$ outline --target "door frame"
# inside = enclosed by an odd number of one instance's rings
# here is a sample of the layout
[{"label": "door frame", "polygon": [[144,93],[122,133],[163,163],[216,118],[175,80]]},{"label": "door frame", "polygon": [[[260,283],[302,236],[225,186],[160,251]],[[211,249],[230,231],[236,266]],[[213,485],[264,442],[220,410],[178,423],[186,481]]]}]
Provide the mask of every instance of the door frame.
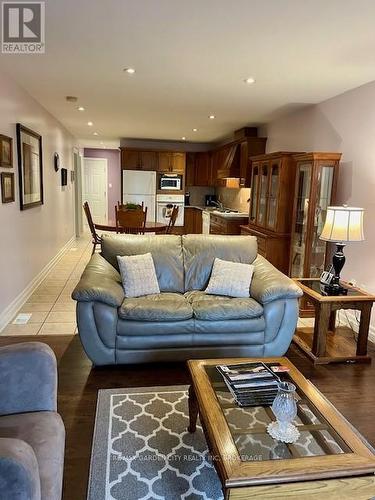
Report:
[{"label": "door frame", "polygon": [[[85,189],[85,171],[86,167],[85,162],[86,159],[92,161],[104,161],[105,163],[105,174],[106,188],[105,195],[106,217],[106,223],[108,223],[109,212],[108,207],[108,159],[106,158],[90,157],[83,156],[82,167],[82,200],[83,200]],[[83,212],[83,208],[82,206],[82,210]]]}]

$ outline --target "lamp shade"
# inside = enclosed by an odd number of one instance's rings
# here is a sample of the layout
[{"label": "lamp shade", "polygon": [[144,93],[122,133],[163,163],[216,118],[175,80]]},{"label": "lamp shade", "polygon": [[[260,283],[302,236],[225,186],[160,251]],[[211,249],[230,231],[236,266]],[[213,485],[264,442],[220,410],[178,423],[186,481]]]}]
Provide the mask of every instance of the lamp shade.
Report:
[{"label": "lamp shade", "polygon": [[327,241],[337,242],[364,241],[363,222],[364,209],[360,208],[341,206],[333,207],[327,207],[327,214],[324,227],[319,239]]}]

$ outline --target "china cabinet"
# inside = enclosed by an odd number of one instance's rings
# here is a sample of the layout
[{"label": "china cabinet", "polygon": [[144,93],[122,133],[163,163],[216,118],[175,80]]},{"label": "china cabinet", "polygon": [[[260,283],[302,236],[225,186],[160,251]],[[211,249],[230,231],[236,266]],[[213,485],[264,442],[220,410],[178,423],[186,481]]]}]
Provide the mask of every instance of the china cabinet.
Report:
[{"label": "china cabinet", "polygon": [[243,234],[250,234],[256,236],[258,241],[258,252],[286,274],[289,269],[289,249],[293,202],[293,194],[295,180],[296,164],[292,152],[276,152],[272,153],[251,157],[251,184],[252,188],[250,202],[249,223],[247,227],[241,228]]},{"label": "china cabinet", "polygon": [[[290,251],[289,273],[291,277],[300,278],[315,278],[321,275],[331,257],[331,248],[327,247],[327,243],[319,238],[323,228],[326,217],[327,207],[335,203],[335,201],[339,162],[341,157],[341,153],[308,153],[295,155],[296,167],[296,173]],[[312,311],[312,305],[303,297],[300,302],[300,316],[310,316]]]}]

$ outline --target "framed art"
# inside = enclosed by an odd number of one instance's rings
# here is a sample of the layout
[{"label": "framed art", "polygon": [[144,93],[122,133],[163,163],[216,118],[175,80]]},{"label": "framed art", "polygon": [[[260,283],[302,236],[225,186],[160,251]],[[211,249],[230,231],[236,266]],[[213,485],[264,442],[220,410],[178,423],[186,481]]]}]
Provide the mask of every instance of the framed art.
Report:
[{"label": "framed art", "polygon": [[3,135],[0,134],[0,167],[7,168],[12,168],[13,166],[13,142],[12,138],[7,136]]},{"label": "framed art", "polygon": [[18,160],[19,178],[20,206],[21,210],[27,209],[42,205],[44,201],[43,194],[43,174],[42,151],[42,136],[18,123],[17,126],[17,144]]},{"label": "framed art", "polygon": [[2,202],[3,204],[8,203],[14,202],[15,200],[14,174],[12,173],[7,173],[3,172],[2,174],[1,172],[1,194]]}]

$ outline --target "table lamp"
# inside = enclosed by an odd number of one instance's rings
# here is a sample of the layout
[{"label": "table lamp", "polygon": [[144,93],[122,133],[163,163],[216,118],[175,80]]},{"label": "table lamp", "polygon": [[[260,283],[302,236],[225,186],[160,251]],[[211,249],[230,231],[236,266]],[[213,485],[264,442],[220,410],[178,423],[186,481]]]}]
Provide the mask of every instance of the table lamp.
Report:
[{"label": "table lamp", "polygon": [[334,292],[339,293],[345,289],[340,285],[340,273],[345,263],[345,256],[343,250],[345,246],[345,242],[364,241],[363,220],[364,209],[345,206],[331,206],[327,208],[327,214],[324,226],[320,238],[325,241],[336,243],[336,251],[333,256],[332,261],[334,272],[334,276],[331,283],[328,287]]}]

